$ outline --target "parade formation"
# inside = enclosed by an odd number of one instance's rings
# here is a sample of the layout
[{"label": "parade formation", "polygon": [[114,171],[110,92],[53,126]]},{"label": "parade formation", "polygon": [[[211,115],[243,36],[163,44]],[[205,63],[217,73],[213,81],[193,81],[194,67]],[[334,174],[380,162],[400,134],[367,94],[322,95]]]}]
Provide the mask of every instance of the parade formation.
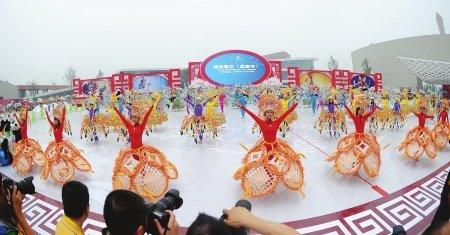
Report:
[{"label": "parade formation", "polygon": [[[211,86],[170,89],[152,92],[139,92],[135,90],[100,94],[94,93],[81,100],[63,98],[43,100],[34,103],[25,101],[20,109],[10,108],[2,114],[3,120],[15,118],[20,128],[20,138],[12,138],[12,166],[20,175],[26,175],[34,167],[40,168],[42,180],[50,176],[53,180],[63,183],[73,179],[76,170],[89,174],[94,171],[89,162],[89,153],[85,153],[62,136],[72,134],[67,109],[87,112],[80,125],[80,137],[92,145],[107,138],[117,139],[120,143],[129,143],[130,147],[123,149],[118,153],[112,168],[112,188],[133,190],[152,202],[165,193],[171,180],[176,180],[179,175],[177,168],[159,149],[143,143],[142,136],[155,130],[171,117],[166,111],[187,112],[180,124],[180,134],[191,137],[196,145],[202,145],[206,140],[211,141],[217,138],[226,122],[227,109],[238,109],[243,119],[247,115],[254,120],[253,133],[262,136],[251,148],[236,142],[247,151],[237,172],[228,174],[240,183],[244,197],[262,197],[273,193],[281,181],[286,188],[302,193],[305,185],[303,159],[302,150],[294,148],[283,138],[290,134],[290,128],[295,122],[302,121],[303,111],[318,117],[312,127],[325,137],[337,140],[336,150],[325,160],[333,163],[332,170],[344,175],[359,175],[361,166],[368,177],[376,177],[382,165],[383,153],[376,134],[388,129],[403,128],[408,115],[415,115],[419,124],[410,130],[398,148],[399,156],[418,161],[424,152],[431,159],[438,157],[450,140],[450,126],[448,120],[449,101],[421,91],[395,90],[388,89],[377,92],[358,87],[321,89],[313,84],[305,87],[277,85],[246,85],[222,87]],[[44,151],[38,141],[28,137],[30,111],[34,116],[44,113],[54,138]],[[427,128],[427,120],[434,120],[434,128]],[[347,125],[349,119],[354,125],[354,133]],[[3,129],[2,136],[13,136]],[[257,112],[249,111],[251,106],[256,106]],[[298,109],[299,104],[312,109]]]}]

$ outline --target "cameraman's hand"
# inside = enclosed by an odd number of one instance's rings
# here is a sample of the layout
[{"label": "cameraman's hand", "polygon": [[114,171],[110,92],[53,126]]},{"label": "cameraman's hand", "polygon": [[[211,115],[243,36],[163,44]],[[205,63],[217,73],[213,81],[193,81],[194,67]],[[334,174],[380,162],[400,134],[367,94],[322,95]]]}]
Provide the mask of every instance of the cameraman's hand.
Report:
[{"label": "cameraman's hand", "polygon": [[23,198],[24,198],[23,194],[18,190],[16,185],[14,185],[12,197],[12,204],[14,215],[18,223],[21,227],[23,234],[27,235],[31,235],[35,234],[34,232],[26,220],[24,215],[22,211]]},{"label": "cameraman's hand", "polygon": [[265,220],[252,215],[250,211],[243,207],[235,207],[229,210],[225,209],[224,208],[223,213],[229,217],[223,221],[227,224],[232,227],[245,227],[249,229],[253,230],[259,234],[268,235],[295,235],[299,234],[298,232],[286,225],[277,223],[270,221]]},{"label": "cameraman's hand", "polygon": [[[179,235],[180,233],[180,227],[177,221],[176,222],[176,217],[173,211],[167,210],[166,209],[167,214],[168,212],[170,216],[167,227],[167,231],[166,235]],[[154,219],[154,222],[157,228],[160,235],[164,235],[164,232],[165,230],[161,225],[158,220]]]},{"label": "cameraman's hand", "polygon": [[223,210],[223,214],[227,215],[228,218],[223,220],[225,223],[230,226],[238,228],[238,227],[247,226],[246,224],[248,221],[252,216],[252,215],[249,210],[243,207],[233,207],[233,208],[229,210],[225,209]]},{"label": "cameraman's hand", "polygon": [[12,197],[12,204],[14,212],[14,215],[15,213],[16,217],[23,216],[22,207],[23,201],[23,197],[22,193],[18,190],[16,185],[14,185]]}]

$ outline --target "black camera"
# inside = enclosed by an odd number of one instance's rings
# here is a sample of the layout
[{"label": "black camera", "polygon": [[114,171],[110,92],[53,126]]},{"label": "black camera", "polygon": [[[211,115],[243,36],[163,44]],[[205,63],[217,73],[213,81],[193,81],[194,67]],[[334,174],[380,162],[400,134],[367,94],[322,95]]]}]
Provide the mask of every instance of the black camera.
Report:
[{"label": "black camera", "polygon": [[175,189],[171,189],[163,196],[165,197],[155,203],[148,203],[146,211],[146,232],[152,234],[158,234],[158,231],[154,222],[156,218],[163,228],[167,228],[168,222],[169,222],[170,214],[165,211],[168,210],[172,211],[181,207],[183,203],[183,199],[179,196],[179,191]]},{"label": "black camera", "polygon": [[34,194],[36,193],[34,184],[32,182],[34,178],[33,176],[29,176],[20,181],[16,182],[10,179],[4,179],[2,183],[3,183],[3,187],[9,191],[11,194],[13,191],[13,187],[14,185],[17,186],[18,191],[25,195],[26,194]]},{"label": "black camera", "polygon": [[[238,228],[229,227],[230,231],[232,235],[246,235],[248,234],[248,230],[246,227],[242,227]],[[249,201],[242,199],[238,201],[237,201],[235,205],[235,207],[243,207],[247,209],[249,211],[251,211],[252,207],[251,203]],[[228,216],[225,214],[223,214],[220,219],[222,220],[227,219]]]}]

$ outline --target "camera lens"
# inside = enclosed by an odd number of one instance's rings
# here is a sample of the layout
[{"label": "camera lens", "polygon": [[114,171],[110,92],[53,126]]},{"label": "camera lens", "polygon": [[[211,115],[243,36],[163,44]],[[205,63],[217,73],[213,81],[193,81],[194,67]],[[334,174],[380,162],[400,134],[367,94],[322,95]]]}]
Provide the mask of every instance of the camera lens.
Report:
[{"label": "camera lens", "polygon": [[165,207],[166,210],[173,210],[177,209],[181,207],[183,203],[183,199],[179,196],[179,191],[175,189],[170,189],[165,195],[159,202],[161,204]]},{"label": "camera lens", "polygon": [[16,185],[18,190],[23,194],[35,194],[35,187],[32,181],[33,181],[34,177],[33,176],[29,176],[20,181],[14,184]]}]

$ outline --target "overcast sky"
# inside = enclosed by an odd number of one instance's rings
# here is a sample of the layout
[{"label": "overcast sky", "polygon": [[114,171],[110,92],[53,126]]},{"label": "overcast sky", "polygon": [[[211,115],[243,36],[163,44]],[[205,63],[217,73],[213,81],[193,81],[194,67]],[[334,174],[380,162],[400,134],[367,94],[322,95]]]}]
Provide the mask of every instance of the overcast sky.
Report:
[{"label": "overcast sky", "polygon": [[87,0],[66,1],[62,0],[0,0],[0,80],[8,80],[15,84],[24,84],[35,78],[39,84],[61,83],[65,69],[72,65],[81,79],[95,76],[100,68],[107,76],[121,69],[136,68],[175,67],[186,67],[188,61],[199,61],[216,52],[229,49],[245,49],[261,54],[265,54],[285,50],[293,57],[319,57],[315,68],[325,68],[329,55],[333,55],[340,63],[342,67],[352,68],[350,52],[373,43],[404,37],[438,33],[435,17],[436,11],[442,15],[448,33],[450,29],[450,0],[306,0],[156,0],[137,1]]}]

